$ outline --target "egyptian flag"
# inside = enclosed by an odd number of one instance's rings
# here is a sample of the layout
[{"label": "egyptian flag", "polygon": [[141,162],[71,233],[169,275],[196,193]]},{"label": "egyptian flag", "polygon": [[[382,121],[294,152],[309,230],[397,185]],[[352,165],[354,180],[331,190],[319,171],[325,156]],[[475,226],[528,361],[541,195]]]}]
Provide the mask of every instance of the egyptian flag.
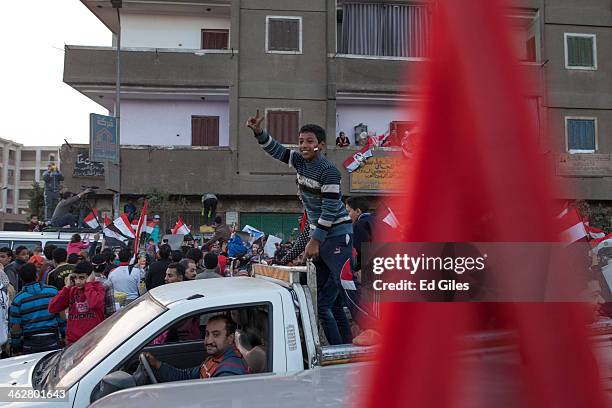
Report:
[{"label": "egyptian flag", "polygon": [[183,222],[182,217],[179,216],[177,222],[172,230],[172,233],[178,235],[186,235],[190,234],[190,229]]},{"label": "egyptian flag", "polygon": [[130,222],[126,214],[122,214],[119,218],[115,219],[112,223],[108,225],[103,229],[103,233],[105,237],[113,238],[122,241],[135,238],[135,232],[132,227]]},{"label": "egyptian flag", "polygon": [[104,223],[105,227],[111,224],[111,223],[106,213],[104,215]]},{"label": "egyptian flag", "polygon": [[398,229],[400,225],[398,220],[391,208],[387,207],[386,208],[384,215],[383,213],[382,220],[383,222],[393,229]]},{"label": "egyptian flag", "polygon": [[588,221],[586,222],[585,223],[585,227],[587,231],[587,232],[591,239],[597,239],[604,238],[606,235],[604,231],[596,227],[590,226]]},{"label": "egyptian flag", "polygon": [[95,229],[100,227],[100,225],[98,219],[98,214],[97,209],[93,208],[91,212],[84,218],[84,221],[90,228]]},{"label": "egyptian flag", "polygon": [[560,242],[573,243],[588,237],[588,232],[576,208],[566,208],[557,217],[560,233]]},{"label": "egyptian flag", "polygon": [[145,198],[141,213],[135,231],[134,250],[134,254],[138,253],[137,252],[141,234],[143,230],[147,223],[147,213],[148,203]]},{"label": "egyptian flag", "polygon": [[347,170],[350,173],[354,171],[364,164],[368,158],[372,157],[371,145],[367,144],[369,145],[363,147],[360,151],[348,157],[343,163],[344,166]]},{"label": "egyptian flag", "polygon": [[594,239],[590,242],[593,249],[592,251],[595,253],[599,252],[602,248],[612,247],[612,234],[609,234],[605,236],[600,238]]},{"label": "egyptian flag", "polygon": [[353,280],[353,274],[351,268],[351,258],[347,259],[342,268],[340,277],[341,279],[341,283],[342,287],[346,290],[357,290]]},{"label": "egyptian flag", "polygon": [[150,235],[153,231],[156,226],[157,226],[158,222],[159,221],[153,220],[149,221],[147,221],[145,226],[144,227],[144,233],[148,234]]},{"label": "egyptian flag", "polygon": [[[559,196],[553,187],[554,175],[539,150],[536,124],[526,102],[526,84],[532,84],[533,78],[521,78],[526,73],[513,53],[512,38],[507,16],[510,10],[503,7],[502,0],[436,1],[429,10],[430,22],[428,62],[424,63],[423,109],[419,113],[421,124],[413,160],[400,159],[407,171],[398,172],[406,190],[396,198],[390,198],[404,232],[398,237],[388,234],[379,238],[391,242],[426,242],[493,243],[556,242],[559,236],[552,199]],[[572,408],[577,407],[602,408],[609,405],[602,391],[602,383],[588,336],[585,306],[569,302],[464,303],[458,302],[384,302],[382,308],[380,352],[364,377],[370,380],[362,407],[375,408],[433,407],[444,408],[473,405],[490,406],[493,400],[505,406]],[[461,359],[462,342],[469,333],[485,330],[494,319],[497,327],[516,332],[517,364],[510,369],[501,363]],[[517,267],[516,274],[499,277],[511,281],[523,272]]]}]

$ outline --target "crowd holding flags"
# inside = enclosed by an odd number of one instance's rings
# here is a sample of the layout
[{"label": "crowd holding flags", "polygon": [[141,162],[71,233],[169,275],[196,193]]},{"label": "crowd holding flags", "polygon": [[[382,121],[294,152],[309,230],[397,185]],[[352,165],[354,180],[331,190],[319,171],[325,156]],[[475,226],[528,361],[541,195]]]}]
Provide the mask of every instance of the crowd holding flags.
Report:
[{"label": "crowd holding flags", "polygon": [[593,253],[597,253],[602,249],[608,247],[612,247],[612,234],[607,234],[602,230],[596,227],[590,225],[589,220],[581,215],[577,208],[573,207],[566,203],[563,209],[556,217],[560,232],[560,241],[570,244],[581,241],[588,242]]}]

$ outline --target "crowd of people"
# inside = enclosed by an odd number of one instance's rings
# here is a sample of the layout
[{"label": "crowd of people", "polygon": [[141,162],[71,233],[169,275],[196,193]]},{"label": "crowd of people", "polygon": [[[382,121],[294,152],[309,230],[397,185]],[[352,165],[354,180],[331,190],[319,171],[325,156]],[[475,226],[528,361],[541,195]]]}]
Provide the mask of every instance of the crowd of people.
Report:
[{"label": "crowd of people", "polygon": [[[10,339],[3,348],[3,356],[16,355],[50,350],[73,343],[102,321],[147,291],[162,285],[191,280],[250,275],[253,262],[284,265],[303,265],[307,261],[304,257],[305,239],[309,232],[308,223],[302,223],[302,233],[297,240],[277,244],[272,257],[263,252],[267,236],[253,239],[223,223],[221,216],[216,216],[213,225],[215,229],[214,235],[199,246],[187,235],[181,248],[173,251],[167,243],[156,244],[152,238],[147,241],[141,252],[134,254],[130,247],[116,248],[105,247],[105,240],[95,233],[91,240],[75,233],[66,248],[49,245],[30,250],[23,245],[12,250],[8,247],[0,248],[0,290],[6,294],[9,302],[7,325]],[[357,199],[357,210],[350,210],[362,218],[370,216]]]}]

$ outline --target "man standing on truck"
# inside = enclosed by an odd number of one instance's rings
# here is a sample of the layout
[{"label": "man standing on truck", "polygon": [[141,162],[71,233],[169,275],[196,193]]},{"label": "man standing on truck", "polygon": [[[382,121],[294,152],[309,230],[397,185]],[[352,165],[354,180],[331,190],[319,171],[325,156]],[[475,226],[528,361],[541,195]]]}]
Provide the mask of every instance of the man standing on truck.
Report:
[{"label": "man standing on truck", "polygon": [[162,382],[180,381],[200,378],[202,379],[247,374],[249,370],[241,354],[236,347],[235,340],[236,325],[228,316],[218,315],[208,319],[204,341],[208,357],[204,361],[201,365],[195,367],[184,369],[179,369],[168,364],[158,361],[152,354],[144,352],[144,355],[155,372],[157,379]]},{"label": "man standing on truck", "polygon": [[54,163],[49,163],[47,169],[42,176],[44,183],[44,220],[49,222],[59,201],[59,195],[61,188],[61,183],[64,179],[64,177]]},{"label": "man standing on truck", "polygon": [[341,285],[340,274],[345,263],[350,261],[352,250],[352,222],[341,199],[340,183],[341,177],[339,170],[321,152],[325,146],[326,131],[318,125],[309,124],[301,127],[298,137],[299,151],[290,150],[279,143],[260,127],[264,118],[259,116],[259,109],[256,116],[248,119],[247,126],[251,128],[258,142],[268,154],[296,169],[300,196],[304,205],[311,226],[310,238],[305,248],[305,256],[314,260],[317,271],[317,295],[318,315],[328,341],[332,345],[352,342],[352,337],[348,321],[343,309],[346,303],[346,294]]}]

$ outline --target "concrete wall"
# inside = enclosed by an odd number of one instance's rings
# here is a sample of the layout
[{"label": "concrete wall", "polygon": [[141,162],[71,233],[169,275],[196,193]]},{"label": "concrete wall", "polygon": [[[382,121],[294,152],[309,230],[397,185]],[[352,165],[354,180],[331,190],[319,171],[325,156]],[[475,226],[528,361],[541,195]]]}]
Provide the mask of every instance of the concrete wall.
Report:
[{"label": "concrete wall", "polygon": [[[183,52],[157,50],[155,51],[121,51],[121,80],[122,86],[154,87],[227,87],[232,85],[236,66],[236,60],[231,53],[207,53],[203,51]],[[115,60],[115,50],[107,47],[92,47],[66,46],[64,65],[64,82],[74,87],[87,86],[92,84],[114,86],[116,73]]]},{"label": "concrete wall", "polygon": [[122,116],[121,125],[121,143],[128,145],[191,145],[191,115],[214,116],[219,116],[219,146],[229,146],[229,102],[190,101],[168,100],[164,101],[152,100],[122,100],[121,112]]},{"label": "concrete wall", "polygon": [[122,16],[122,47],[172,48],[201,49],[201,29],[230,29],[230,17],[177,16],[133,14],[125,13]]}]

